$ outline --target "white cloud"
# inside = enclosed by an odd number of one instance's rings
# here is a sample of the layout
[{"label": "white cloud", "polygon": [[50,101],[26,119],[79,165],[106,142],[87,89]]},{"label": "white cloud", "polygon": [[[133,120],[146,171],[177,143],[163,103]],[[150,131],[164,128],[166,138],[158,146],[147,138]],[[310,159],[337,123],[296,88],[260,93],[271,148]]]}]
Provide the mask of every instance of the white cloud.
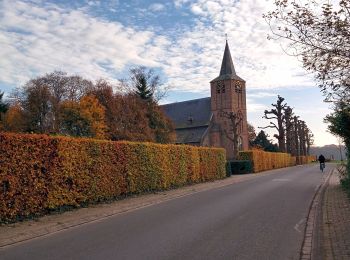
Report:
[{"label": "white cloud", "polygon": [[[92,17],[80,10],[63,10],[54,5],[40,6],[26,2],[5,0],[3,4],[3,15],[0,19],[0,32],[1,56],[0,67],[4,73],[0,74],[0,80],[8,83],[21,82],[36,74],[41,74],[57,69],[78,73],[89,78],[102,77],[113,78],[129,64],[134,64],[161,67],[166,74],[170,85],[179,90],[209,93],[209,81],[218,75],[224,47],[224,34],[228,34],[230,47],[237,73],[247,81],[247,88],[260,88],[264,89],[313,84],[306,76],[296,77],[295,75],[303,73],[296,59],[283,54],[281,47],[266,39],[268,28],[261,16],[267,9],[268,2],[257,0],[232,2],[224,0],[216,1],[199,0],[188,6],[198,17],[196,24],[193,28],[170,35],[159,36],[150,30],[142,31],[127,27],[117,22],[110,22]],[[165,6],[159,3],[149,6],[155,10],[161,10]],[[178,6],[191,3],[187,0],[178,0],[173,3]],[[93,4],[99,4],[99,1],[89,1]]]},{"label": "white cloud", "polygon": [[94,79],[102,77],[113,79],[128,63],[149,66],[159,66],[158,61],[149,57],[160,55],[163,51],[153,43],[156,43],[163,48],[165,40],[161,37],[156,36],[152,31],[139,31],[116,22],[109,22],[92,17],[80,10],[64,10],[54,5],[40,7],[29,3],[18,1],[5,1],[3,4],[2,15],[0,19],[0,68],[0,81],[10,84],[20,84],[32,77],[56,70],[63,70],[72,73],[77,73],[87,78]]},{"label": "white cloud", "polygon": [[247,106],[249,113],[258,113],[263,114],[263,111],[269,108],[264,104],[256,103],[256,101],[250,98],[247,98],[246,103],[247,101]]},{"label": "white cloud", "polygon": [[[260,92],[248,96],[248,112],[256,125],[265,125],[261,118],[265,106],[257,98],[275,95],[278,88],[300,88],[314,85],[312,77],[306,74],[295,57],[286,56],[279,44],[265,39],[270,30],[262,17],[263,13],[272,8],[273,1],[263,0],[236,1],[226,0],[209,1],[205,0],[173,0],[176,8],[186,8],[195,15],[195,25],[190,28],[180,26],[176,29],[165,31],[160,35],[152,29],[144,30],[128,27],[118,22],[90,16],[85,9],[63,9],[53,4],[44,4],[22,1],[2,0],[0,14],[0,82],[16,85],[22,84],[30,78],[59,69],[91,79],[103,77],[114,81],[128,65],[142,65],[162,68],[166,75],[169,83],[175,90],[202,93],[209,95],[209,82],[219,74],[224,47],[226,32],[237,74],[246,80],[247,89],[255,89]],[[322,122],[321,117],[299,111],[315,130]],[[322,139],[317,143],[327,142],[326,135],[322,135],[324,129],[314,133]],[[161,11],[163,4],[153,5],[154,11]],[[95,6],[104,3],[99,1],[89,1]],[[114,0],[114,7],[118,7],[120,1]]]},{"label": "white cloud", "polygon": [[255,93],[249,93],[249,97],[252,98],[258,99],[260,98],[273,97],[277,97],[278,95],[278,94],[271,92],[257,92]]},{"label": "white cloud", "polygon": [[151,11],[155,12],[164,11],[165,9],[165,5],[158,3],[153,3],[155,4],[151,4],[149,8]]},{"label": "white cloud", "polygon": [[180,8],[181,7],[185,4],[191,1],[189,0],[174,0],[174,4],[176,8]]}]

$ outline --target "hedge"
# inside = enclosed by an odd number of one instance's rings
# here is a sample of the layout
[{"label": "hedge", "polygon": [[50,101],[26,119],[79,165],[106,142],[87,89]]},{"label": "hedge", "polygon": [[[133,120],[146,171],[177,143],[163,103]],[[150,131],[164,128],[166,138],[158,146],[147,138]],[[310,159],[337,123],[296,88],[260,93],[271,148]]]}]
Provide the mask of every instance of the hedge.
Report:
[{"label": "hedge", "polygon": [[260,150],[251,150],[249,151],[244,151],[239,153],[239,160],[248,160],[252,161],[253,167],[253,172],[259,172],[273,169],[280,168],[297,165],[298,164],[303,164],[310,163],[315,156],[304,156],[294,157],[289,154],[285,153],[279,153],[267,152]]},{"label": "hedge", "polygon": [[44,135],[35,135],[0,133],[0,222],[13,221],[35,215],[41,215],[51,210],[57,209],[68,206],[78,207],[87,204],[111,199],[130,194],[167,189],[195,183],[224,178],[225,174],[225,153],[224,149],[197,147],[178,145],[163,145],[151,143],[123,142],[116,142],[91,139],[82,139],[63,137],[51,137]]},{"label": "hedge", "polygon": [[243,174],[252,173],[253,171],[252,161],[248,160],[235,160],[233,161],[227,161],[226,166],[226,174],[228,177],[235,174]]},{"label": "hedge", "polygon": [[310,163],[317,160],[316,156],[297,156],[296,159],[297,164],[305,164]]}]

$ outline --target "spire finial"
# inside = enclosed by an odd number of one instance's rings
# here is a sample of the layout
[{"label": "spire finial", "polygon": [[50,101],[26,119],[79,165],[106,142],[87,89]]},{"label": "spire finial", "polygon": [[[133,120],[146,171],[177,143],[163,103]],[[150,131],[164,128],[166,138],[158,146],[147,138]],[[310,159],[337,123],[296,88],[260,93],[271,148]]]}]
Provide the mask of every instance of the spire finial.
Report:
[{"label": "spire finial", "polygon": [[225,33],[226,43],[228,39],[227,37],[227,33]]}]

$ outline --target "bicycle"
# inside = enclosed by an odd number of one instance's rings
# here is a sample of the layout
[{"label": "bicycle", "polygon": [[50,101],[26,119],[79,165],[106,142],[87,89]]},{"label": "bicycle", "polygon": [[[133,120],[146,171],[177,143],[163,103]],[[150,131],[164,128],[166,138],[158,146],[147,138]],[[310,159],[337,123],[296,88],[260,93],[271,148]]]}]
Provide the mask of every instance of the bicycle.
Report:
[{"label": "bicycle", "polygon": [[323,173],[325,167],[325,163],[320,163],[320,169]]}]

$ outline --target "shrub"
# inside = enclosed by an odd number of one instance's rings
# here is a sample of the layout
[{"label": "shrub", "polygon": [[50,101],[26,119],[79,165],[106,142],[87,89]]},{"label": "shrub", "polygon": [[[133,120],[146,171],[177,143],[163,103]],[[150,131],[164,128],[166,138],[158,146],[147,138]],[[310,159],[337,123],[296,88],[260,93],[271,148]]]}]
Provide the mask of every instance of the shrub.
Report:
[{"label": "shrub", "polygon": [[30,216],[43,214],[49,211],[65,207],[78,207],[89,203],[93,203],[131,194],[172,188],[188,184],[218,179],[225,177],[225,153],[224,149],[197,147],[178,145],[163,145],[151,143],[123,142],[116,142],[82,138],[50,137],[43,135],[7,134],[0,132],[0,222],[12,221]]},{"label": "shrub", "polygon": [[232,174],[231,164],[230,161],[227,161],[225,165],[226,169],[226,177],[230,177]]},{"label": "shrub", "polygon": [[252,150],[239,153],[239,160],[248,160],[252,162],[253,172],[259,172],[268,170],[296,165],[299,162],[303,163],[311,162],[312,156],[308,157],[303,156],[297,157],[293,157],[289,154],[285,153],[277,153],[267,152],[260,150]]},{"label": "shrub", "polygon": [[253,172],[252,162],[248,160],[234,160],[236,161],[231,161],[227,162],[227,169],[229,172],[228,176],[230,176],[234,174],[245,174]]}]

